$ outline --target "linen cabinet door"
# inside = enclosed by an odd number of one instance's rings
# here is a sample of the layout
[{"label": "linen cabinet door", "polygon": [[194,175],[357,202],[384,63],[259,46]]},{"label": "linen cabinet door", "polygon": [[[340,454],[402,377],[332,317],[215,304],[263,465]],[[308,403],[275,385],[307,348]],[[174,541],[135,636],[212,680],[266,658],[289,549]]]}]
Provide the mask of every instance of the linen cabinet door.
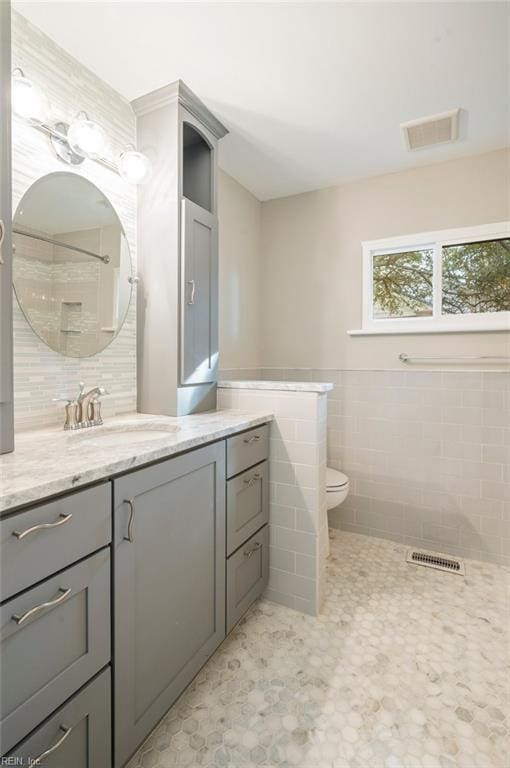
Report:
[{"label": "linen cabinet door", "polygon": [[124,476],[114,483],[115,512],[114,525],[114,635],[115,766],[122,766],[211,655],[225,636],[225,444],[217,443]]},{"label": "linen cabinet door", "polygon": [[217,378],[218,354],[218,247],[217,220],[215,216],[189,200],[183,198],[181,237],[182,241],[181,332],[181,384],[186,385],[215,382]]}]

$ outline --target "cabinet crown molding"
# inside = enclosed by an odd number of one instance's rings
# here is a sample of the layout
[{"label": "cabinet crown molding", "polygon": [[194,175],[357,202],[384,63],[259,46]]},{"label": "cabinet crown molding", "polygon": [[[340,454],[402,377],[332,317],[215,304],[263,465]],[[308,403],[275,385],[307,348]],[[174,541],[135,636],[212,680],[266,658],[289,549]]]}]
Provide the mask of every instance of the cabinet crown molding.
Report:
[{"label": "cabinet crown molding", "polygon": [[229,131],[181,79],[153,91],[132,101],[131,105],[137,117],[144,115],[177,101],[200,121],[218,140],[224,137]]}]

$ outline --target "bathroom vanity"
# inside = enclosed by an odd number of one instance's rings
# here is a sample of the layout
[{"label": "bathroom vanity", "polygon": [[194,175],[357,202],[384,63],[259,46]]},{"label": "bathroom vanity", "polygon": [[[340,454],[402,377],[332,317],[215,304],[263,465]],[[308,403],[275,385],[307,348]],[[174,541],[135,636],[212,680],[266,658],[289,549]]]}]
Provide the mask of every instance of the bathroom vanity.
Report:
[{"label": "bathroom vanity", "polygon": [[125,763],[266,586],[268,570],[268,458],[270,413],[253,416],[221,411],[175,419],[136,416],[73,434],[48,430],[20,435],[16,453],[2,458],[0,502],[3,691],[2,702],[2,756],[44,758],[44,766],[120,767]]}]

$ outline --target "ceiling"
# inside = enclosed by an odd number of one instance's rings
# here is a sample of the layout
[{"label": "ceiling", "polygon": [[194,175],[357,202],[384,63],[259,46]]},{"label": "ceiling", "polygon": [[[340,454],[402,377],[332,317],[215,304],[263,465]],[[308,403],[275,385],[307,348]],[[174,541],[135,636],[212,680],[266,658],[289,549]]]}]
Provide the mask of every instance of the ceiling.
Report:
[{"label": "ceiling", "polygon": [[[231,131],[221,143],[220,165],[262,201],[361,178],[499,148],[509,144],[509,4],[492,2],[309,3],[180,2],[29,2],[17,1],[14,7],[129,100],[181,77]],[[399,123],[461,106],[460,141],[409,153],[399,130]]]}]

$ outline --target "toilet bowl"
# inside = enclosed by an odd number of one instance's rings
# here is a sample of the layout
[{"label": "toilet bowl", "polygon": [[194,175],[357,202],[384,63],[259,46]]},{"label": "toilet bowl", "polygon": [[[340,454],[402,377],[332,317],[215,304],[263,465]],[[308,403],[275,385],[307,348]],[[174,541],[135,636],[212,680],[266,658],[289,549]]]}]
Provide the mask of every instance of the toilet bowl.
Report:
[{"label": "toilet bowl", "polygon": [[328,467],[326,471],[326,487],[327,509],[330,510],[336,507],[345,500],[349,492],[349,479],[347,475],[337,470]]}]

